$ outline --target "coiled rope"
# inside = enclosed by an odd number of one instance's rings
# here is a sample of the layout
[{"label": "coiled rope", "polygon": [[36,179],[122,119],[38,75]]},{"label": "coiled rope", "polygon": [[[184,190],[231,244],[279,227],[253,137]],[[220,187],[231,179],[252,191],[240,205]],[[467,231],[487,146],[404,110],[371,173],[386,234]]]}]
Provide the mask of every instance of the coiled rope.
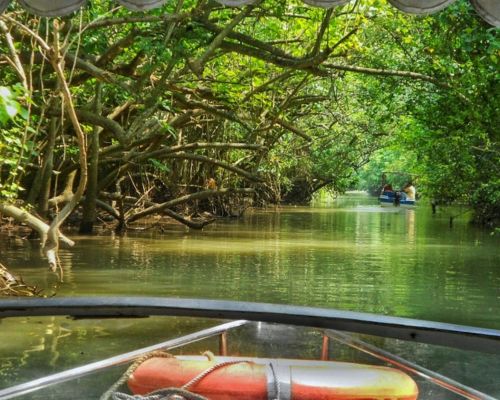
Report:
[{"label": "coiled rope", "polygon": [[[148,359],[155,357],[171,358],[174,356],[165,352],[159,351],[155,351],[147,354],[137,359],[115,383],[101,396],[99,400],[108,400],[116,394],[123,394],[117,392],[117,389],[127,381],[133,373],[142,363]],[[131,399],[135,399],[132,396]]]},{"label": "coiled rope", "polygon": [[273,376],[273,381],[275,386],[276,396],[273,400],[281,400],[281,388],[280,381],[277,377],[277,376],[273,363],[269,363],[269,366]]}]

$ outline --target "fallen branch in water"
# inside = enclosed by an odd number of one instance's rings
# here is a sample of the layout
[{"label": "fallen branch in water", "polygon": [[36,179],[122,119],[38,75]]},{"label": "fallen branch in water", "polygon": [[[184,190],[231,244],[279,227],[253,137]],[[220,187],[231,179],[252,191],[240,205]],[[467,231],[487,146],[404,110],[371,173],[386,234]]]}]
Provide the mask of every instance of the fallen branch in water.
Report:
[{"label": "fallen branch in water", "polygon": [[[49,225],[44,222],[27,211],[20,208],[11,204],[4,203],[0,203],[0,213],[7,217],[12,217],[16,222],[23,223],[38,233],[43,243],[45,239],[46,240],[49,229]],[[60,232],[59,233],[59,240],[71,247],[76,243]]]},{"label": "fallen branch in water", "polygon": [[[11,204],[0,203],[0,214],[12,218],[18,222],[23,223],[37,232],[41,239],[42,248],[49,262],[49,266],[53,271],[53,266],[57,259],[57,249],[45,246],[48,236],[51,227],[41,220],[28,212]],[[70,246],[74,246],[75,243],[64,235],[58,230],[57,233],[57,239]]]}]

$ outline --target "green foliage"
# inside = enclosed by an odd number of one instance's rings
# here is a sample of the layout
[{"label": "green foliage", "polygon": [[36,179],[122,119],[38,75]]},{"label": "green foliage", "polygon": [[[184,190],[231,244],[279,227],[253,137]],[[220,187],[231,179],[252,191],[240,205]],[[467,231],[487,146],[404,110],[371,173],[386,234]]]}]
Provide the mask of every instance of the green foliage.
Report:
[{"label": "green foliage", "polygon": [[367,164],[359,171],[358,180],[356,187],[359,190],[365,190],[375,195],[379,194],[381,189],[384,184],[391,184],[395,189],[403,187],[409,180],[413,181],[420,192],[420,178],[415,175],[414,170],[416,164],[415,161],[414,153],[410,151],[406,151],[397,145],[393,145],[380,149],[374,153]]},{"label": "green foliage", "polygon": [[7,86],[0,86],[0,201],[5,200],[11,200],[15,199],[22,188],[19,183],[19,179],[24,170],[24,162],[27,156],[33,149],[33,143],[25,141],[24,137],[26,132],[25,127],[21,122],[27,118],[27,113],[18,100],[24,93],[21,86],[5,87]]},{"label": "green foliage", "polygon": [[12,120],[19,114],[24,114],[24,110],[21,106],[17,99],[19,97],[21,90],[20,86],[8,87],[4,86],[0,86],[0,127],[6,127],[8,122]]},{"label": "green foliage", "polygon": [[[366,35],[374,34],[380,44],[376,53],[363,53],[363,58],[374,63],[383,59],[385,64],[397,69],[416,70],[437,78],[441,83],[449,85],[454,89],[441,90],[424,82],[409,82],[405,88],[396,88],[395,98],[400,102],[400,117],[389,148],[380,153],[398,159],[400,154],[411,155],[409,164],[399,167],[418,175],[418,188],[420,193],[442,204],[457,203],[468,206],[474,211],[474,219],[482,224],[498,224],[500,220],[500,207],[494,192],[498,189],[499,165],[499,133],[500,119],[498,93],[498,58],[500,43],[497,30],[488,27],[476,18],[467,1],[459,1],[454,5],[434,16],[419,20],[417,24],[406,16],[394,19],[377,18],[383,29],[367,30]],[[372,172],[382,169],[379,158],[375,157],[366,170]]]},{"label": "green foliage", "polygon": [[[381,0],[369,0],[334,9],[327,25],[322,25],[329,12],[292,0],[269,0],[258,5],[214,48],[214,39],[243,10],[217,6],[214,2],[185,1],[175,23],[164,18],[177,13],[175,1],[147,14],[133,14],[123,8],[110,10],[108,1],[94,0],[81,14],[82,21],[68,19],[68,54],[79,54],[79,63],[65,63],[77,111],[95,110],[96,82],[101,82],[102,118],[112,119],[121,133],[88,118],[84,125],[103,128],[99,138],[99,184],[106,190],[121,178],[124,190],[146,190],[151,173],[168,184],[171,196],[182,195],[213,178],[219,187],[256,187],[262,201],[307,200],[321,187],[340,192],[355,187],[375,189],[383,171],[403,171],[418,175],[418,191],[442,202],[465,202],[477,211],[478,220],[487,220],[497,208],[480,200],[486,197],[494,199],[498,174],[498,67],[500,46],[497,30],[487,28],[474,14],[467,1],[461,0],[435,16],[415,17],[400,13]],[[2,132],[4,179],[27,163],[29,153],[40,152],[37,168],[45,158],[49,119],[41,110],[54,109],[54,71],[37,63],[31,67],[34,87],[33,102],[38,105],[30,122],[40,125],[34,133],[23,129],[19,96],[12,87],[17,75],[10,67],[0,69],[3,96],[0,100],[0,123],[7,127]],[[75,168],[78,153],[67,116],[59,121],[53,161],[65,173]],[[244,143],[262,146],[260,150],[188,145],[212,143]],[[50,37],[50,24],[38,24],[36,18],[25,22],[43,37]],[[256,175],[265,182],[258,185],[237,169]],[[15,44],[33,53],[26,42]],[[356,72],[342,70],[344,66],[361,69]],[[400,186],[403,182],[393,177],[392,185]],[[92,22],[104,22],[103,27],[92,27]],[[15,196],[16,187],[8,187],[8,192]],[[205,65],[195,63],[203,54]],[[0,51],[9,51],[1,40]],[[33,180],[35,167],[26,181]],[[86,29],[79,34],[80,22]],[[17,177],[9,182],[21,184]]]},{"label": "green foliage", "polygon": [[170,168],[164,163],[158,160],[154,159],[149,159],[149,163],[153,166],[155,171],[157,171],[157,173],[162,174],[168,173],[170,170]]},{"label": "green foliage", "polygon": [[482,225],[495,227],[500,234],[500,228],[499,224],[500,218],[500,177],[497,175],[486,182],[478,184],[476,188],[472,191],[471,198],[471,203],[475,205],[476,214],[475,215],[476,222]]}]

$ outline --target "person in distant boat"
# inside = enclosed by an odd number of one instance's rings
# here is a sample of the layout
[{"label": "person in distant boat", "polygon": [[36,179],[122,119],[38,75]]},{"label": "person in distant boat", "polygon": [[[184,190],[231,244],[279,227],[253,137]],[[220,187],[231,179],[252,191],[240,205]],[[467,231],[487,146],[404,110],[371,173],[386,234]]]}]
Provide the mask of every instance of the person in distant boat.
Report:
[{"label": "person in distant boat", "polygon": [[406,200],[409,200],[414,201],[415,199],[416,194],[416,190],[411,181],[404,186],[403,190],[406,195]]},{"label": "person in distant boat", "polygon": [[385,184],[383,188],[383,192],[393,192],[393,188],[391,184],[387,183],[389,184]]}]

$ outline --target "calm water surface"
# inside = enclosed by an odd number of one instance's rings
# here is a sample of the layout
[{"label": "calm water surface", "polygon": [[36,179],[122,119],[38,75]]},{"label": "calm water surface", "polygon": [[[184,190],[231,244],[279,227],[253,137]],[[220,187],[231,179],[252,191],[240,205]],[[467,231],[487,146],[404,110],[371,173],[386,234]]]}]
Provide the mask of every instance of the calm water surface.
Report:
[{"label": "calm water surface", "polygon": [[[39,243],[3,237],[0,243],[1,260],[28,281],[42,287],[47,295],[56,292],[58,296],[108,295],[194,297],[280,303],[335,308],[433,320],[500,329],[500,241],[485,231],[475,229],[459,219],[451,230],[446,215],[432,216],[428,207],[395,211],[378,208],[376,199],[363,195],[350,195],[322,207],[290,207],[251,212],[241,219],[219,221],[198,232],[175,226],[169,227],[162,234],[149,231],[118,236],[74,237],[77,243],[74,248],[61,250],[66,282],[59,284],[40,258]],[[152,338],[162,338],[194,330],[196,323],[179,317],[160,333],[155,319],[114,322],[81,321],[71,324],[63,318],[32,318],[20,324],[10,319],[0,322],[0,387],[40,374],[40,364],[53,371],[153,343]],[[491,375],[481,377],[481,388],[500,395],[500,362],[491,367],[491,357],[481,361]],[[470,373],[461,367],[459,377],[471,377]]]}]

